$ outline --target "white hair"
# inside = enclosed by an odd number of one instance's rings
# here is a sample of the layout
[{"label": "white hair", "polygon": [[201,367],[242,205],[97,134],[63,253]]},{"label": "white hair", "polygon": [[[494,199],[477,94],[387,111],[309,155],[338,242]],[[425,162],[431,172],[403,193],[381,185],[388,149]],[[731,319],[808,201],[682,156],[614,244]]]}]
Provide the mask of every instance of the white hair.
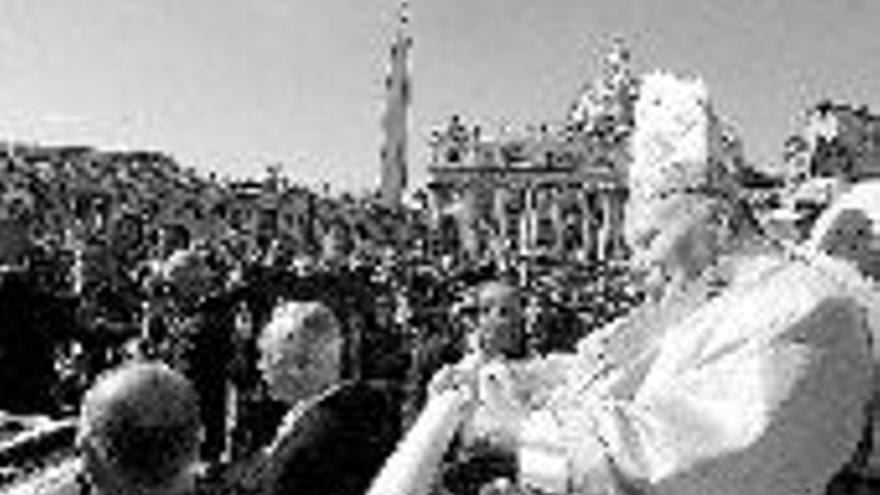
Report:
[{"label": "white hair", "polygon": [[339,336],[341,331],[339,322],[331,310],[322,303],[312,301],[308,302],[290,301],[278,305],[274,310],[270,321],[260,336],[261,348],[266,349],[274,349],[285,353],[296,334],[301,334],[310,341],[317,341],[329,337]]},{"label": "white hair", "polygon": [[835,245],[844,242],[852,243],[855,239],[843,237],[854,235],[854,232],[835,232],[845,213],[855,211],[861,213],[870,221],[872,226],[871,230],[874,235],[880,234],[880,180],[871,180],[856,184],[833,201],[829,207],[816,220],[806,247],[827,252],[833,251]]}]

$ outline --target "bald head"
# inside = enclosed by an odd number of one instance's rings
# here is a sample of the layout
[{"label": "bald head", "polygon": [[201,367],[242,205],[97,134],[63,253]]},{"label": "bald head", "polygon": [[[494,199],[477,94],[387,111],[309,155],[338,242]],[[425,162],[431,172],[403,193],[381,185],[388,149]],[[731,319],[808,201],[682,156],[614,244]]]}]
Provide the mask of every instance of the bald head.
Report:
[{"label": "bald head", "polygon": [[161,363],[135,363],[113,370],[102,376],[86,394],[81,409],[79,443],[85,454],[87,467],[99,488],[102,483],[120,484],[148,489],[172,485],[197,461],[200,436],[199,408],[196,394],[191,384],[180,374]]}]

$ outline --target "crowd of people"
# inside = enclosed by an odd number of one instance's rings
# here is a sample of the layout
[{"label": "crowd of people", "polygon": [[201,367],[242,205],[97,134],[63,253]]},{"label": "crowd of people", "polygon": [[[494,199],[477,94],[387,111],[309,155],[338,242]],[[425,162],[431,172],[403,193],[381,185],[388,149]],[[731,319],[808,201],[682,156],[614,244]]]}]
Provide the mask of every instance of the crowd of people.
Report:
[{"label": "crowd of people", "polygon": [[[650,297],[627,315],[579,339],[575,348],[539,353],[529,351],[524,296],[514,281],[496,277],[478,285],[474,324],[461,333],[456,350],[430,369],[429,393],[435,396],[451,389],[474,395],[454,447],[432,489],[436,493],[830,493],[872,493],[877,460],[871,456],[874,379],[873,332],[877,331],[875,276],[880,276],[876,225],[880,225],[880,182],[856,184],[819,218],[809,239],[797,245],[771,240],[738,206],[716,196],[677,191],[633,200],[631,212],[650,206],[651,218],[631,214],[626,230]],[[254,342],[258,378],[276,410],[259,420],[269,431],[257,447],[218,463],[207,446],[206,395],[188,369],[145,356],[102,373],[83,398],[77,444],[83,460],[79,484],[101,493],[187,494],[206,493],[364,493],[406,431],[403,380],[347,371],[344,325],[329,304],[292,298],[273,306]]]},{"label": "crowd of people", "polygon": [[[371,463],[352,469],[361,474],[343,484],[363,490],[368,477],[418,415],[428,397],[428,380],[443,365],[465,356],[473,328],[483,319],[478,288],[491,281],[525,288],[516,298],[517,344],[520,356],[573,347],[576,334],[626,308],[617,300],[607,307],[594,301],[590,309],[567,307],[565,287],[543,290],[559,273],[558,267],[540,267],[529,257],[503,264],[492,258],[469,261],[391,246],[371,257],[335,246],[310,256],[291,256],[276,239],[264,243],[263,249],[242,258],[224,243],[198,240],[179,224],[148,238],[142,235],[136,216],[121,216],[101,245],[106,248],[84,260],[83,252],[35,240],[31,218],[4,209],[0,222],[3,232],[0,291],[0,379],[5,384],[0,395],[0,410],[10,414],[48,416],[56,419],[88,412],[90,399],[105,379],[124,384],[152,374],[187,383],[171,392],[180,393],[191,388],[197,400],[198,463],[212,467],[196,478],[240,490],[268,490],[272,483],[289,486],[289,481],[259,481],[280,458],[302,459],[300,441],[279,441],[277,429],[301,415],[290,413],[307,395],[322,396],[320,374],[332,376],[328,390],[344,383],[360,383],[338,397],[341,418],[318,416],[316,423],[341,421],[362,433],[377,431],[377,417],[388,423],[370,454]],[[323,341],[325,333],[332,336],[327,362],[321,366],[322,346],[296,347]],[[315,366],[317,372],[292,380],[291,370]],[[362,399],[375,412],[359,419]],[[579,269],[585,277],[603,268],[586,266]],[[231,481],[243,470],[260,474],[242,475],[244,485]],[[259,461],[265,450],[276,452],[270,461]],[[3,475],[16,479],[21,473],[4,468]],[[137,386],[122,385],[126,393],[139,394]],[[327,493],[311,474],[316,493]],[[619,268],[605,268],[621,279],[625,276]],[[349,443],[346,435],[327,444]],[[607,286],[611,277],[602,277],[595,282]],[[308,332],[308,339],[296,339],[297,332]],[[150,372],[146,366],[165,366]],[[339,460],[338,452],[326,455]]]}]

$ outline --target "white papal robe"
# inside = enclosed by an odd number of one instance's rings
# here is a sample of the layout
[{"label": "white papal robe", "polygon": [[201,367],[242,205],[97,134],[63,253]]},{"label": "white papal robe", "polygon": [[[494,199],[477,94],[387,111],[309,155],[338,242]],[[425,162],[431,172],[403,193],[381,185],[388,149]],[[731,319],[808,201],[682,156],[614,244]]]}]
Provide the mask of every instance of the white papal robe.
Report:
[{"label": "white papal robe", "polygon": [[531,413],[521,429],[520,465],[522,482],[551,490],[590,494],[619,493],[686,495],[806,495],[822,493],[827,482],[852,456],[865,426],[865,411],[871,392],[871,351],[863,307],[832,276],[807,261],[794,260],[764,269],[750,281],[732,286],[665,331],[657,346],[635,370],[623,365],[601,379],[569,380],[546,405]]}]

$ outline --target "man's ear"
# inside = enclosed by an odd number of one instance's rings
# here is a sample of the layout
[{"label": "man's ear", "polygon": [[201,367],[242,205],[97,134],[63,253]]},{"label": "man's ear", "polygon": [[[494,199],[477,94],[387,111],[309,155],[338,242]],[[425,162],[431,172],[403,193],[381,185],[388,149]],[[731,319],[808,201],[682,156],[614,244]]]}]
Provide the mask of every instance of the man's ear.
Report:
[{"label": "man's ear", "polygon": [[79,451],[82,464],[82,474],[87,482],[94,486],[107,487],[110,485],[110,477],[106,462],[91,441],[84,435],[79,435],[76,441],[77,450]]},{"label": "man's ear", "polygon": [[74,444],[76,450],[80,456],[85,467],[87,468],[95,463],[99,461],[99,453],[87,433],[80,429],[77,433]]}]

